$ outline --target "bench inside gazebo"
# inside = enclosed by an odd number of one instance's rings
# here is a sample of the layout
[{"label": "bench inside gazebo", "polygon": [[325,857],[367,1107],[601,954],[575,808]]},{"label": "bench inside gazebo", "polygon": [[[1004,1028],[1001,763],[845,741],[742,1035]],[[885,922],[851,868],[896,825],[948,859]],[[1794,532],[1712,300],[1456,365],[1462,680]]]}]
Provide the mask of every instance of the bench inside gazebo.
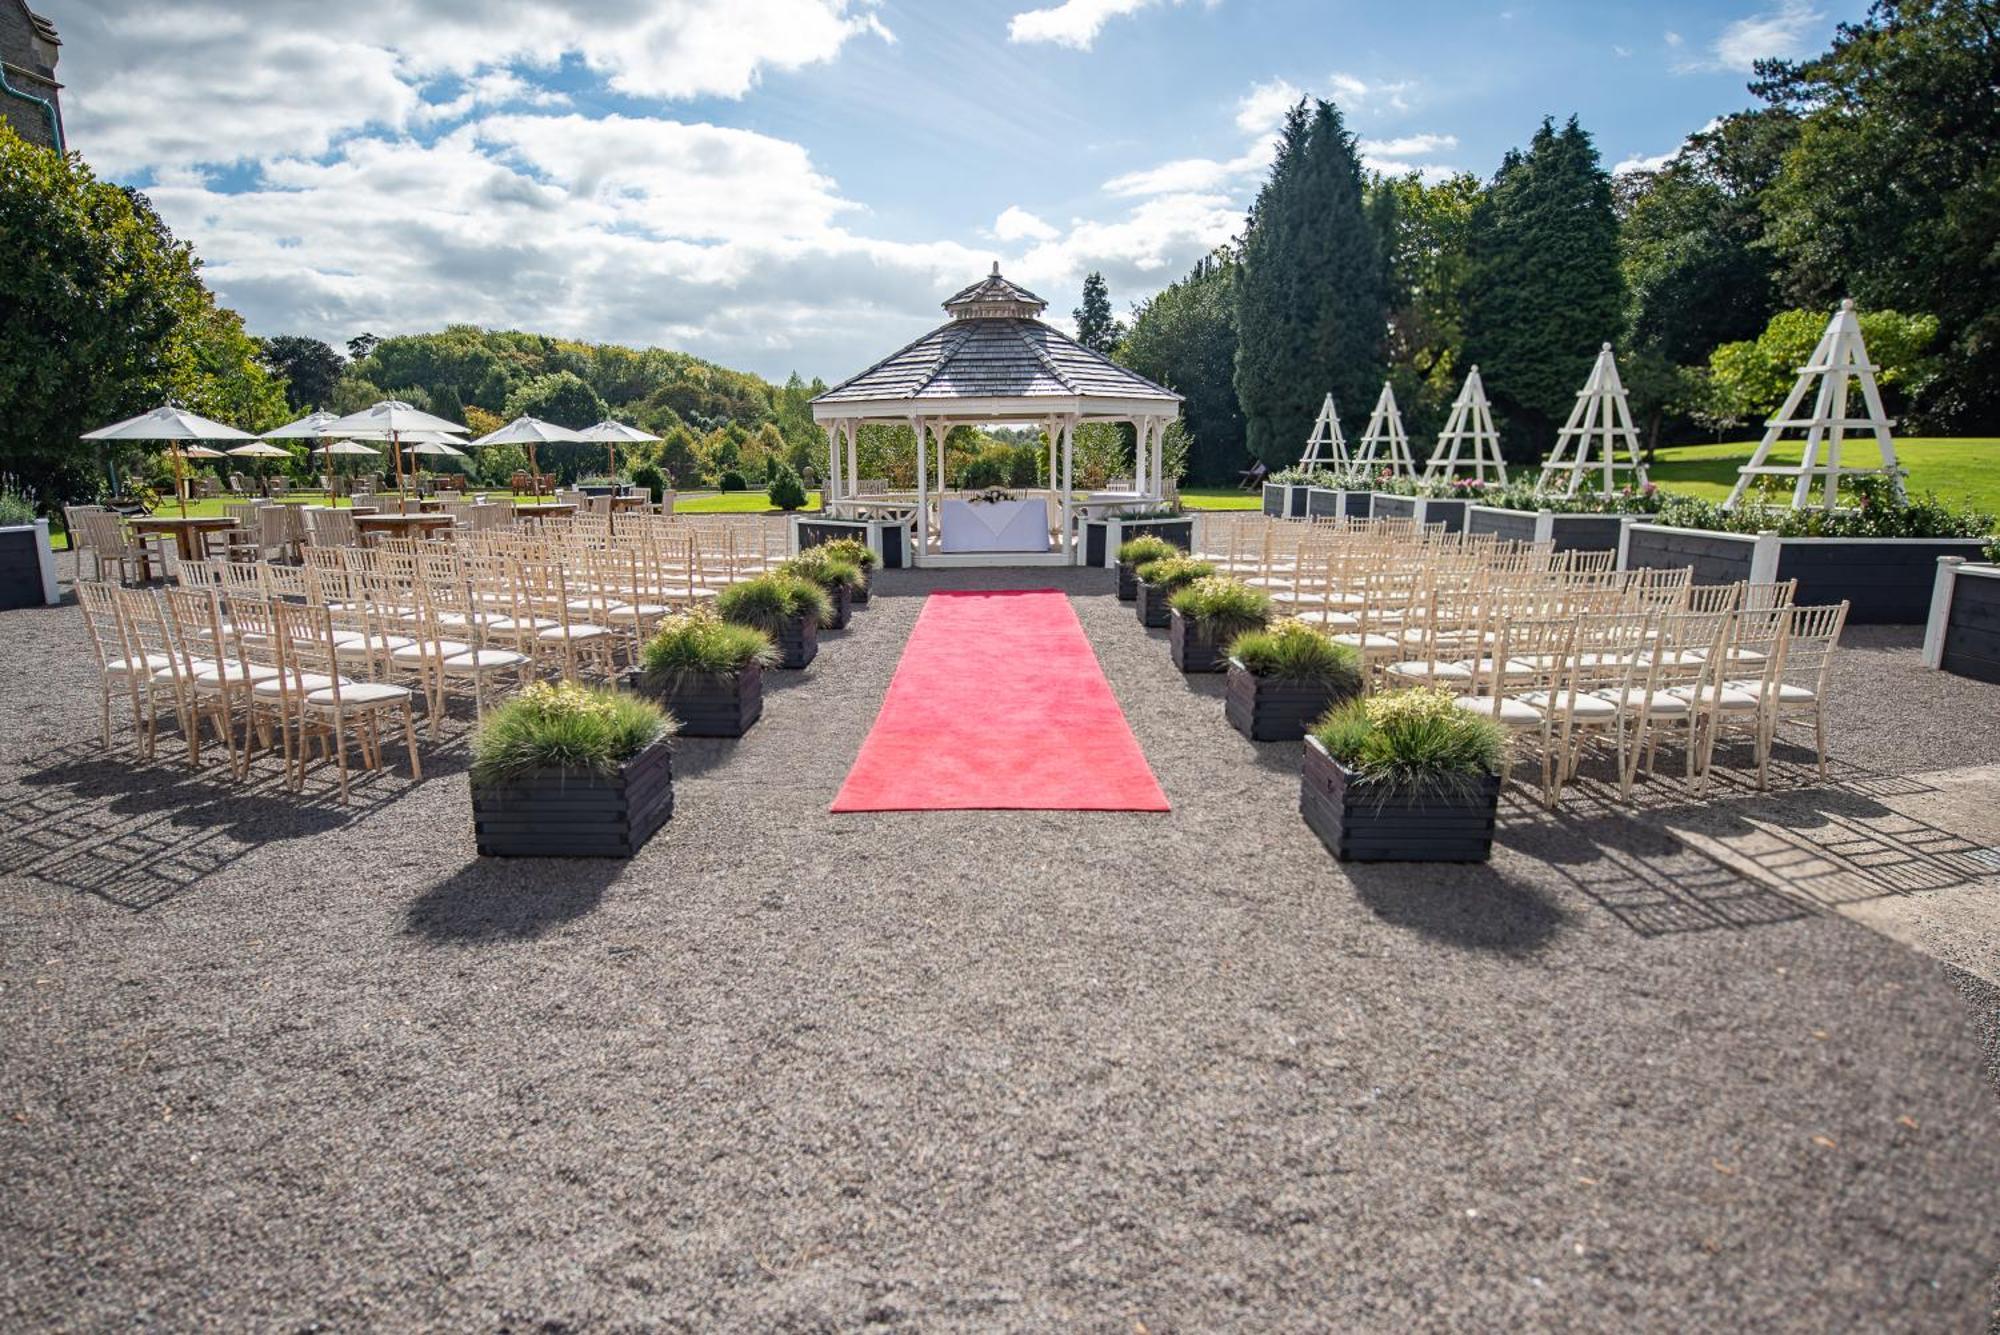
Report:
[{"label": "bench inside gazebo", "polygon": [[[1166,428],[1179,416],[1181,397],[1090,350],[1038,318],[1048,303],[1001,276],[997,262],[990,275],[944,302],[949,321],[813,400],[814,418],[827,431],[829,468],[822,498],[828,519],[867,522],[908,564],[936,567],[1076,564],[1080,559],[1079,526],[1086,520],[1158,508],[1166,495],[1162,453]],[[1047,489],[1013,489],[1001,500],[948,488],[945,438],[960,425],[1040,427],[1048,443]],[[1135,467],[1128,486],[1078,494],[1074,484],[1074,432],[1086,422],[1128,423],[1136,433]],[[860,475],[859,432],[868,423],[909,427],[916,447],[914,491],[864,489]]]}]

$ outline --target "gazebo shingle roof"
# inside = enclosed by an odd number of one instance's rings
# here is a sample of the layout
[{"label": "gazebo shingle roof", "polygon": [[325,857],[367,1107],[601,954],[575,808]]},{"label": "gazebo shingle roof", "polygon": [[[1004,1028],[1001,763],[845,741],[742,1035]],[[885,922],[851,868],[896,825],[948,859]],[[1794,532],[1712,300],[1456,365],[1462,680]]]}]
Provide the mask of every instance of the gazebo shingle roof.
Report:
[{"label": "gazebo shingle roof", "polygon": [[1042,299],[994,273],[944,302],[953,319],[812,400],[816,404],[902,400],[915,404],[961,398],[1062,398],[1087,397],[1178,400],[1179,396],[1082,345],[1032,316],[1047,306]]}]

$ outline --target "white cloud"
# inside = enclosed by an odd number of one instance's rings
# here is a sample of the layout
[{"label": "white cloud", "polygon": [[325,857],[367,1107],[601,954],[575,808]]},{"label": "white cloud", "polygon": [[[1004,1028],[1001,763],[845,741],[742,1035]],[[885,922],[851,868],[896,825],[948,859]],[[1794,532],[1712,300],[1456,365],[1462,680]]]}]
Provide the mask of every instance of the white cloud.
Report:
[{"label": "white cloud", "polygon": [[1650,156],[1635,155],[1621,160],[1612,167],[1613,176],[1633,173],[1658,172],[1675,156],[1677,149]]},{"label": "white cloud", "polygon": [[1150,168],[1127,172],[1105,182],[1103,189],[1112,196],[1131,197],[1214,191],[1242,178],[1261,174],[1271,161],[1274,142],[1264,138],[1238,157],[1225,161],[1202,158],[1179,159]]},{"label": "white cloud", "polygon": [[1301,89],[1285,79],[1277,79],[1254,85],[1239,101],[1235,121],[1238,128],[1248,134],[1267,133],[1276,129],[1283,121],[1286,115],[1305,95]]},{"label": "white cloud", "polygon": [[1457,148],[1458,142],[1457,136],[1449,134],[1420,133],[1383,140],[1364,138],[1359,142],[1363,152],[1390,158],[1426,157],[1442,149]]},{"label": "white cloud", "polygon": [[1008,38],[1015,43],[1046,42],[1081,50],[1089,49],[1102,29],[1111,19],[1128,15],[1157,4],[1161,0],[1063,0],[1063,2],[1046,8],[1016,12],[1009,21]]},{"label": "white cloud", "polygon": [[1017,206],[1010,206],[998,216],[991,233],[1002,242],[1027,241],[1046,242],[1060,235],[1059,230],[1036,215]]},{"label": "white cloud", "polygon": [[1630,49],[1622,45],[1614,44],[1612,50],[1615,56],[1620,59],[1629,59],[1633,54]]},{"label": "white cloud", "polygon": [[[573,54],[618,92],[639,98],[742,97],[766,71],[794,70],[834,58],[848,41],[866,32],[889,38],[870,0],[351,0],[266,0],[254,7],[204,0],[164,7],[137,0],[113,0],[65,17],[64,75],[72,90],[65,109],[74,141],[100,168],[119,172],[182,162],[251,160],[278,152],[323,153],[344,135],[373,126],[395,129],[503,101],[504,84],[481,86],[480,77],[522,66],[548,67]],[[469,80],[472,101],[443,113],[425,110],[419,89],[443,79]],[[217,51],[227,51],[228,77],[189,77],[212,67]]]},{"label": "white cloud", "polygon": [[1684,40],[1681,34],[1672,30],[1667,30],[1664,34],[1664,41],[1669,48],[1676,48],[1682,46]]},{"label": "white cloud", "polygon": [[[1676,72],[1723,71],[1749,73],[1759,59],[1792,59],[1810,52],[1813,36],[1826,17],[1807,0],[1779,0],[1774,7],[1727,24],[1714,39],[1705,58],[1683,62],[1675,66]],[[1682,43],[1676,34],[1668,33],[1669,46],[1678,47]]]},{"label": "white cloud", "polygon": [[1354,112],[1386,108],[1400,113],[1409,110],[1416,88],[1414,81],[1370,82],[1350,73],[1336,72],[1329,76],[1328,85],[1331,98],[1339,104],[1344,113],[1351,116]]},{"label": "white cloud", "polygon": [[1151,291],[1177,277],[1199,257],[1230,238],[1242,226],[1242,208],[1226,195],[1189,192],[1154,196],[1137,205],[1127,217],[1114,221],[1076,220],[1067,235],[1034,246],[1008,270],[1045,295],[1076,283],[1090,270],[1103,272],[1115,298],[1122,302]]}]

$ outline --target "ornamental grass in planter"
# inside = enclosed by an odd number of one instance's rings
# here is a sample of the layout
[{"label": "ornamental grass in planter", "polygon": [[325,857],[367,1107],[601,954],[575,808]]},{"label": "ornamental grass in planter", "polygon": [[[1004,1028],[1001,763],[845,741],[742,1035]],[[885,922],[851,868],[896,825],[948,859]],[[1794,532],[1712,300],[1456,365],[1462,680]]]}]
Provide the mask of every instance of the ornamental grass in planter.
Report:
[{"label": "ornamental grass in planter", "polygon": [[775,573],[735,583],[723,589],[715,598],[715,610],[722,620],[763,630],[771,637],[780,652],[777,667],[802,670],[816,657],[818,627],[834,615],[833,601],[819,584],[791,574]]},{"label": "ornamental grass in planter", "polygon": [[1173,593],[1170,599],[1169,645],[1173,664],[1185,674],[1223,672],[1227,661],[1227,649],[1239,635],[1265,627],[1271,616],[1271,602],[1268,593],[1225,575],[1200,578]]},{"label": "ornamental grass in planter", "polygon": [[645,696],[661,702],[679,722],[682,736],[739,737],[762,715],[762,667],[778,662],[779,652],[769,633],[758,628],[724,621],[711,609],[666,618],[640,651],[640,666],[627,674],[628,686]]},{"label": "ornamental grass in planter", "polygon": [[670,741],[677,724],[656,703],[633,695],[569,684],[536,683],[489,714],[473,740],[470,780],[477,851],[483,856],[631,856],[671,817],[673,806]]},{"label": "ornamental grass in planter", "polygon": [[1135,600],[1138,619],[1147,628],[1166,629],[1170,623],[1170,599],[1174,592],[1198,579],[1213,575],[1215,571],[1212,564],[1180,555],[1174,555],[1143,563],[1135,571],[1137,580]]},{"label": "ornamental grass in planter", "polygon": [[867,605],[874,570],[880,566],[880,560],[867,543],[857,538],[843,537],[818,544],[812,550],[822,551],[860,568],[862,579],[850,591],[853,606]]},{"label": "ornamental grass in planter", "polygon": [[805,579],[820,586],[829,596],[831,611],[829,617],[822,624],[824,629],[843,630],[850,621],[853,591],[866,581],[860,565],[827,552],[825,544],[807,549],[779,565],[777,572]]},{"label": "ornamental grass in planter", "polygon": [[1117,596],[1120,601],[1134,601],[1136,597],[1136,567],[1153,561],[1183,555],[1182,550],[1166,540],[1155,535],[1145,534],[1122,543],[1116,551]]},{"label": "ornamental grass in planter", "polygon": [[1285,620],[1265,629],[1251,631],[1236,638],[1231,645],[1225,696],[1225,715],[1232,727],[1253,741],[1296,741],[1303,737],[1311,724],[1334,706],[1359,695],[1367,684],[1364,663],[1357,649],[1339,642],[1303,621]]},{"label": "ornamental grass in planter", "polygon": [[1490,859],[1506,736],[1496,722],[1458,708],[1449,690],[1423,687],[1349,700],[1328,713],[1306,735],[1300,809],[1307,823],[1330,851],[1342,860],[1483,862]]}]

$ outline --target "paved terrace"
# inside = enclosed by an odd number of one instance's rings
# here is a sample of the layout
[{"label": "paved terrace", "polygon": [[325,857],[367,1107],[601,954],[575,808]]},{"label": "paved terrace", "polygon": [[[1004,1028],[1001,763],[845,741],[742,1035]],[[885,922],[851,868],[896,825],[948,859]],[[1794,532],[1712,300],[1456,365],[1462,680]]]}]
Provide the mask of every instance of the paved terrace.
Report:
[{"label": "paved terrace", "polygon": [[1170,817],[1067,813],[827,816],[928,588],[1020,584],[998,572],[884,576],[876,600],[802,678],[778,675],[763,722],[743,742],[683,742],[677,818],[631,863],[480,863],[471,851],[463,728],[424,756],[427,780],[372,776],[343,811],[323,775],[308,796],[102,756],[77,609],[5,613],[0,658],[0,1316],[4,1327],[800,1328],[893,1325],[995,1329],[1344,1328],[1973,1329],[1991,1318],[2000,1241],[2000,1107],[1993,1088],[1999,823],[2000,692],[1921,671],[1911,631],[1852,631],[1835,712],[1836,783],[1815,789],[1793,753],[1770,796],[1734,784],[1699,807],[1660,784],[1631,815],[1589,784],[1556,816],[1510,801],[1490,867],[1341,869],[1296,819],[1296,748],[1250,745],[1224,725],[1217,680],[1183,681],[1098,572],[1053,572],[1073,601],[1175,810]]}]

